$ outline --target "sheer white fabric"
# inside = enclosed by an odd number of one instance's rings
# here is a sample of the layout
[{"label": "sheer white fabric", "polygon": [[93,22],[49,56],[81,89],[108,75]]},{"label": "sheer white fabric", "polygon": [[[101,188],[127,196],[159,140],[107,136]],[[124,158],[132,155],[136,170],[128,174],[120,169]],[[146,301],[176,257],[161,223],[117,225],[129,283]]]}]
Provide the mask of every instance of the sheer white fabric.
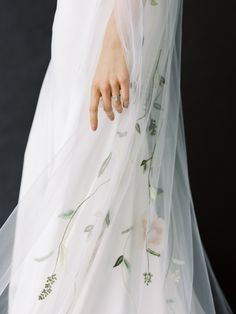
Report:
[{"label": "sheer white fabric", "polygon": [[[53,27],[51,59],[43,83],[25,154],[22,180],[18,204],[0,231],[0,294],[0,313],[89,314],[120,314],[189,313],[193,314],[232,313],[215,277],[202,245],[197,226],[188,178],[180,88],[182,0],[93,0],[89,1],[73,0],[59,0],[57,6]],[[89,104],[91,84],[98,59],[107,22],[114,7],[116,19],[130,74],[130,106],[121,114],[117,114],[113,122],[109,121],[103,110],[99,110],[99,125],[96,132],[91,130],[89,124]]]}]

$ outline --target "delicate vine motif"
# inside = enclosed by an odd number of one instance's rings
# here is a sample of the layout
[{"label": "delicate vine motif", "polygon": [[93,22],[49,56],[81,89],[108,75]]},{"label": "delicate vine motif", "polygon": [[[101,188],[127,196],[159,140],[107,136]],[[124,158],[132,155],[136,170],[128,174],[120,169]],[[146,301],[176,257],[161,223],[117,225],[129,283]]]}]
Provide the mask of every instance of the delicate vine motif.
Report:
[{"label": "delicate vine motif", "polygon": [[[152,91],[152,93],[150,93],[148,99],[145,101],[148,103],[153,103],[153,107],[158,110],[160,110],[162,109],[160,104],[156,102],[158,101],[157,100],[161,94],[162,93],[165,82],[165,78],[161,75],[159,73],[159,66],[162,50],[160,50],[157,60],[155,68],[150,80],[150,91]],[[141,134],[141,130],[140,121],[146,117],[149,112],[149,109],[146,109],[144,114],[136,120],[135,128],[138,133]],[[157,94],[154,100],[154,102],[152,99],[155,87],[155,83],[157,86]]]},{"label": "delicate vine motif", "polygon": [[[159,98],[163,90],[165,83],[165,78],[159,74],[159,66],[161,54],[161,49],[155,67],[150,84],[150,91],[153,91],[149,95],[148,100],[147,98],[147,103],[151,103],[151,109],[153,108],[157,110],[163,110]],[[151,173],[153,158],[156,149],[157,139],[155,141],[151,155],[149,158],[142,160],[140,165],[143,169],[144,173],[148,170],[148,180],[149,202],[149,207],[152,200],[153,202],[159,194],[163,193],[163,189],[154,187],[151,183]],[[151,231],[152,233],[152,227],[146,233],[146,238],[145,245],[147,260],[147,271],[143,273],[144,279],[144,284],[149,285],[152,281],[153,274],[150,271],[150,255],[157,257],[161,257],[161,254],[150,248],[148,242],[148,237]],[[159,131],[157,134],[157,120],[153,118],[150,112],[149,124],[148,122],[146,129],[150,136],[159,136],[161,130],[162,124],[159,127]],[[144,115],[138,119],[137,119],[135,127],[136,131],[141,135],[141,127],[139,121],[140,120],[146,117],[149,112],[149,108],[146,108]],[[151,5],[156,5],[158,1],[151,0]],[[157,89],[154,88],[157,83]]]},{"label": "delicate vine motif", "polygon": [[[156,146],[156,142],[155,144],[151,155],[147,160],[143,160],[140,165],[144,167],[144,171],[146,171],[148,162],[150,162],[149,167],[148,177],[149,197],[149,204],[151,200],[151,199],[155,199],[157,194],[159,194],[163,192],[161,189],[157,189],[152,186],[151,187],[150,173],[151,175],[152,162]],[[156,252],[148,247],[148,233],[152,230],[150,229],[146,234],[146,239],[145,243],[147,259],[147,272],[145,272],[143,273],[144,279],[144,283],[146,283],[146,285],[150,285],[148,284],[152,282],[152,279],[153,275],[150,271],[150,267],[149,254],[154,255],[152,256],[160,257],[160,253]]]},{"label": "delicate vine motif", "polygon": [[106,159],[105,159],[100,168],[98,175],[99,178],[103,173],[107,167],[110,161],[112,156],[112,152],[110,152],[110,153]]},{"label": "delicate vine motif", "polygon": [[[63,258],[64,254],[64,242],[69,229],[69,227],[72,223],[75,216],[79,210],[82,205],[95,194],[100,187],[109,181],[111,180],[109,179],[108,179],[97,187],[93,193],[92,193],[88,196],[74,209],[64,212],[57,217],[59,217],[64,219],[68,219],[67,223],[60,242],[57,249],[57,255],[52,275],[47,277],[47,280],[44,286],[44,288],[41,292],[38,297],[39,300],[42,300],[46,298],[52,291],[52,286],[57,278],[56,270],[57,266],[60,256]],[[98,177],[102,175],[107,167],[111,159],[112,155],[112,153],[110,153],[107,158],[106,158],[102,164],[98,173]],[[94,227],[93,225],[89,225],[85,227],[84,232],[91,232]],[[51,251],[47,256],[40,260],[43,260],[48,257],[51,256]]]},{"label": "delicate vine motif", "polygon": [[[129,235],[126,239],[123,249],[123,254],[119,256],[115,263],[113,267],[116,267],[122,264],[123,262],[124,264],[129,271],[131,266],[128,260],[125,256],[125,250],[129,237]],[[132,231],[134,227],[132,226],[127,229],[124,230],[120,233],[123,234],[130,233],[131,229]]]}]

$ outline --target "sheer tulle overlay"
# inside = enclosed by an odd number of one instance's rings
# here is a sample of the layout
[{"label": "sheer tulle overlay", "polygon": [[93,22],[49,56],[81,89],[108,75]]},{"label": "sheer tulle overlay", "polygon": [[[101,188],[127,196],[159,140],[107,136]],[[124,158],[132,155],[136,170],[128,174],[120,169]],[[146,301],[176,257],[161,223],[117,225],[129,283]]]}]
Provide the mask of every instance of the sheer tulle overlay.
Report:
[{"label": "sheer tulle overlay", "polygon": [[[182,0],[89,0],[59,0],[54,20],[50,61],[41,90],[25,153],[22,179],[18,204],[0,231],[0,293],[0,314],[50,314],[54,313],[61,314],[119,314],[190,313],[194,314],[228,313],[232,312],[215,277],[202,245],[196,221],[188,178],[180,88]],[[114,121],[110,121],[103,110],[99,108],[98,127],[97,132],[91,131],[89,123],[89,105],[91,84],[98,60],[107,23],[113,8],[130,75],[130,106],[120,114],[116,114]]]}]

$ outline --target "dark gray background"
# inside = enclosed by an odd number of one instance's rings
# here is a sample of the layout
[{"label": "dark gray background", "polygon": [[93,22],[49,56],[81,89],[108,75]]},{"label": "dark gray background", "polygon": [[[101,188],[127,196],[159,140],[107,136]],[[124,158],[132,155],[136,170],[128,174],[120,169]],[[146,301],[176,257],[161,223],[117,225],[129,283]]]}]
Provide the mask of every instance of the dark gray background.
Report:
[{"label": "dark gray background", "polygon": [[[182,90],[190,179],[196,212],[203,242],[210,258],[217,277],[228,299],[233,307],[235,269],[236,261],[233,255],[235,248],[235,222],[234,215],[235,195],[233,177],[233,172],[235,157],[232,148],[235,144],[235,116],[233,112],[235,101],[235,51],[232,46],[235,41],[235,2],[229,0],[219,1],[207,0],[195,1],[185,0],[184,5],[183,36],[182,65]],[[52,0],[31,1],[27,0],[0,0],[0,225],[2,225],[17,203],[23,160],[23,155],[44,74],[50,57],[51,29],[56,2]]]}]

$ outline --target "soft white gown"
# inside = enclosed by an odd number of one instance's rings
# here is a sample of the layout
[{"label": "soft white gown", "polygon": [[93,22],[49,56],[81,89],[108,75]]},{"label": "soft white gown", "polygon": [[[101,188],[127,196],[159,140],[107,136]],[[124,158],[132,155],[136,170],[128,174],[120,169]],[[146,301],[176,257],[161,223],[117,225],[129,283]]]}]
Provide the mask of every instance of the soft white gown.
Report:
[{"label": "soft white gown", "polygon": [[[222,314],[231,311],[218,285],[203,249],[199,235],[195,218],[188,178],[183,126],[180,90],[180,61],[182,4],[180,0],[89,0],[59,0],[53,26],[52,53],[39,98],[25,154],[19,202],[13,213],[0,231],[0,244],[5,243],[0,256],[4,261],[0,269],[0,292],[9,286],[9,297],[0,303],[1,314],[162,314],[167,313],[188,314],[216,313],[210,280],[216,290],[215,296]],[[115,121],[110,121],[100,106],[96,133],[90,129],[89,118],[90,88],[100,51],[106,24],[114,7],[117,22],[130,73],[130,105],[122,114],[115,113]]]}]

